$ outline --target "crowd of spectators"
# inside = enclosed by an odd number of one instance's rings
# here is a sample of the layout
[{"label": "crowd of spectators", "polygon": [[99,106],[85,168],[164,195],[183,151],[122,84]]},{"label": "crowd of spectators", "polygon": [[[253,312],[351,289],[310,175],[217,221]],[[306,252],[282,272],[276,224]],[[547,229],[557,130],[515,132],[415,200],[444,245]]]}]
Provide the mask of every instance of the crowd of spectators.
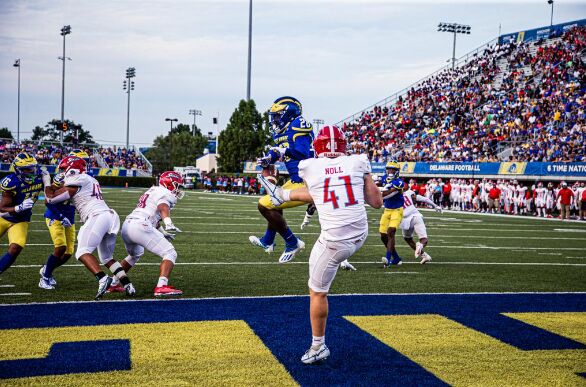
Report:
[{"label": "crowd of spectators", "polygon": [[210,192],[231,193],[243,195],[264,194],[264,190],[258,182],[258,181],[255,177],[245,176],[228,176],[222,175],[214,177],[207,175],[202,177],[202,182],[205,192]]},{"label": "crowd of spectators", "polygon": [[90,155],[91,168],[100,168],[96,155],[99,154],[106,165],[110,168],[139,169],[147,170],[148,166],[143,158],[133,150],[128,150],[122,147],[102,147],[98,148],[80,147],[44,143],[40,144],[29,142],[25,142],[17,143],[11,140],[0,140],[0,163],[11,163],[18,153],[25,152],[36,158],[39,164],[44,165],[57,165],[63,157],[68,155],[74,149],[81,149]]},{"label": "crowd of spectators", "polygon": [[376,106],[373,110],[364,112],[355,120],[344,124],[350,146],[355,153],[367,153],[372,161],[385,162],[391,157],[403,161],[499,161],[497,156],[500,151],[510,147],[513,151],[507,160],[524,161],[585,161],[586,133],[585,105],[586,73],[583,58],[586,47],[586,28],[578,27],[566,32],[560,39],[531,42],[513,42],[486,48],[462,66],[444,70],[411,88],[391,106]]}]

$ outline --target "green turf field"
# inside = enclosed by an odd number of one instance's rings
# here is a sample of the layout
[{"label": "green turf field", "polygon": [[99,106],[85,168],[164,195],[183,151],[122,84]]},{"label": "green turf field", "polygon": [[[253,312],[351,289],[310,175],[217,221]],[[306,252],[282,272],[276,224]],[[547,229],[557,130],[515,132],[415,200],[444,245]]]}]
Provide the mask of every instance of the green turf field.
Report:
[{"label": "green turf field", "polygon": [[[370,235],[364,246],[351,260],[359,270],[352,272],[340,271],[331,289],[331,293],[389,293],[586,291],[586,225],[574,222],[546,221],[527,217],[522,219],[463,214],[424,212],[430,241],[428,251],[434,261],[424,267],[416,262],[410,249],[402,240],[398,241],[399,253],[406,263],[391,270],[381,268],[380,258],[385,253],[378,236],[378,222],[380,210],[369,209]],[[280,266],[277,261],[284,244],[278,236],[276,252],[270,255],[248,243],[248,235],[263,235],[265,223],[257,209],[258,197],[189,192],[171,214],[175,224],[184,231],[174,241],[179,257],[170,284],[184,290],[184,297],[208,297],[306,294],[307,262],[310,250],[320,230],[317,219],[301,233],[299,229],[305,207],[287,210],[285,214],[293,231],[307,243],[307,248],[291,263]],[[72,260],[54,272],[59,287],[52,291],[37,288],[39,269],[53,248],[42,214],[44,207],[40,201],[35,208],[27,246],[14,265],[0,277],[0,303],[20,303],[77,300],[92,300],[97,288],[96,281],[83,266]],[[153,298],[152,291],[157,279],[160,258],[147,253],[129,275],[137,290],[137,298]],[[134,207],[143,190],[104,189],[105,199],[120,215],[122,222]],[[121,259],[126,256],[122,241],[119,237],[115,258]],[[106,295],[104,299],[123,299],[123,294]],[[2,249],[6,249],[7,241],[5,236],[1,241]]]}]

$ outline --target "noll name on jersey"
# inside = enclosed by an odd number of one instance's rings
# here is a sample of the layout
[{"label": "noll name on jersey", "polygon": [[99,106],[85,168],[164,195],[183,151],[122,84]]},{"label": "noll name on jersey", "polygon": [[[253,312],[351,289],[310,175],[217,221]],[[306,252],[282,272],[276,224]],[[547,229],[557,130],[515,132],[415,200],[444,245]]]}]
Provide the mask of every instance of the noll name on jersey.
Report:
[{"label": "noll name on jersey", "polygon": [[335,167],[325,168],[325,173],[326,175],[342,173],[344,172],[341,167],[337,166],[339,167]]}]

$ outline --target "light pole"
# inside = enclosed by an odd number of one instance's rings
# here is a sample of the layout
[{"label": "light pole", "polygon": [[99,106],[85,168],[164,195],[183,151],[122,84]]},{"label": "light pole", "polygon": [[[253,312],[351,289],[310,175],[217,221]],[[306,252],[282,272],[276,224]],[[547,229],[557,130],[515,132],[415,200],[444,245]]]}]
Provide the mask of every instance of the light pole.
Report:
[{"label": "light pole", "polygon": [[170,129],[172,132],[173,126],[173,122],[177,122],[179,120],[176,118],[165,118],[165,121],[169,121],[170,123]]},{"label": "light pole", "polygon": [[251,56],[252,34],[252,0],[249,0],[249,18],[248,51],[248,56],[247,79],[247,101],[251,100],[250,99],[251,89]]},{"label": "light pole", "polygon": [[[64,104],[65,82],[65,63],[66,59],[70,60],[72,59],[65,56],[65,43],[66,41],[65,36],[71,33],[71,29],[70,25],[67,25],[61,28],[61,36],[63,36],[63,56],[59,58],[63,61],[62,70],[62,87],[61,110],[61,122],[64,122]],[[62,130],[60,135],[61,145],[63,142],[63,132]]]},{"label": "light pole", "polygon": [[126,145],[126,149],[129,150],[129,119],[130,97],[130,93],[134,88],[134,81],[131,79],[135,77],[135,67],[129,67],[126,71],[126,79],[123,83],[123,89],[127,94],[127,122]]},{"label": "light pole", "polygon": [[455,54],[456,44],[456,36],[458,33],[463,34],[470,34],[471,27],[468,25],[464,25],[456,23],[445,23],[441,22],[443,23],[439,23],[437,31],[442,32],[448,32],[453,33],[453,42],[452,65],[452,69],[454,69],[456,60]]},{"label": "light pole", "polygon": [[15,61],[15,62],[13,66],[18,68],[18,89],[17,96],[18,94],[17,101],[17,143],[19,143],[20,127],[20,69],[20,58]]},{"label": "light pole", "polygon": [[553,19],[554,5],[554,0],[548,0],[548,4],[552,5],[551,6],[550,26],[550,35],[552,31],[551,31],[553,23]]},{"label": "light pole", "polygon": [[322,119],[314,119],[313,122],[316,126],[317,128],[317,132],[319,133],[320,128],[321,127],[319,126],[324,124],[324,120]]},{"label": "light pole", "polygon": [[193,131],[193,136],[195,136],[196,124],[196,116],[201,116],[202,114],[201,110],[194,109],[190,109],[189,112],[189,114],[194,116]]}]

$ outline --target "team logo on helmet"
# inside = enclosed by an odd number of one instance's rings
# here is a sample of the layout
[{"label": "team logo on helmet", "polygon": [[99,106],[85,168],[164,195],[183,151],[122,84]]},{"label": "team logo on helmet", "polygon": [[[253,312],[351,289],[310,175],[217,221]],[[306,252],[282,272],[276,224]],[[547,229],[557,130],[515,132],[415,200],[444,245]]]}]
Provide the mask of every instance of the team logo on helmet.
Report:
[{"label": "team logo on helmet", "polygon": [[269,110],[269,122],[271,126],[271,131],[275,134],[283,132],[287,125],[302,114],[302,106],[300,101],[293,97],[286,96],[278,98],[274,101]]},{"label": "team logo on helmet", "polygon": [[32,183],[38,174],[38,164],[36,159],[32,156],[28,154],[23,152],[18,154],[13,161],[12,165],[17,175],[27,183]]}]

